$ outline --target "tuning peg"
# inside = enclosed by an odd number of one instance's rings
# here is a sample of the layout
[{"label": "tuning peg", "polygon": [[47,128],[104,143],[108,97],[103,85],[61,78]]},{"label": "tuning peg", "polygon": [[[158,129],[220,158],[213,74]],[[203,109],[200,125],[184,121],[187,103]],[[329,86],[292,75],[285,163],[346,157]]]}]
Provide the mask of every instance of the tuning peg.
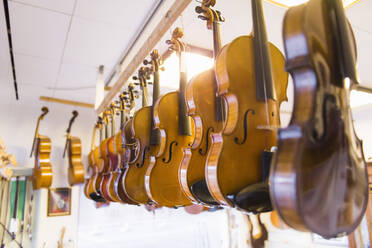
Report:
[{"label": "tuning peg", "polygon": [[154,83],[152,82],[148,82],[148,84],[152,85]]},{"label": "tuning peg", "polygon": [[139,94],[139,91],[137,90],[134,91],[135,94]]},{"label": "tuning peg", "polygon": [[165,71],[165,68],[164,67],[160,67],[159,70],[164,71]]},{"label": "tuning peg", "polygon": [[123,95],[129,95],[129,92],[123,92]]},{"label": "tuning peg", "polygon": [[145,59],[143,62],[144,65],[147,65],[151,63],[151,62]]},{"label": "tuning peg", "polygon": [[205,10],[200,6],[198,6],[196,7],[195,8],[196,13],[201,14],[201,13],[205,13],[207,11]]},{"label": "tuning peg", "polygon": [[137,76],[133,76],[132,79],[134,80],[138,80],[138,77]]},{"label": "tuning peg", "polygon": [[198,18],[205,21],[209,20],[210,19],[202,15],[198,15]]},{"label": "tuning peg", "polygon": [[166,40],[166,42],[165,40],[166,44],[170,45],[174,43],[170,40]]}]

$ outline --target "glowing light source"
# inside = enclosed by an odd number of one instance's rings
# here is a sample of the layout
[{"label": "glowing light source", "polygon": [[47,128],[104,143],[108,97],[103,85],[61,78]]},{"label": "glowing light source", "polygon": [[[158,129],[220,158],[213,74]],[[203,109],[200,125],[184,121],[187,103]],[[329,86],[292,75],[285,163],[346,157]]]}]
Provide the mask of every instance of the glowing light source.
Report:
[{"label": "glowing light source", "polygon": [[[164,65],[165,71],[160,71],[161,85],[162,88],[174,89],[178,89],[179,83],[179,60],[177,55],[174,52],[168,59],[164,61]],[[200,55],[193,53],[186,53],[186,60],[188,79],[189,80],[194,76],[212,67],[214,62],[213,59]]]},{"label": "glowing light source", "polygon": [[371,94],[359,91],[352,90],[350,94],[350,104],[352,108],[353,108],[365,105],[370,104],[372,103],[372,99]]},{"label": "glowing light source", "polygon": [[[308,1],[309,0],[268,0],[268,1],[281,6],[284,7],[291,7],[293,6],[302,4]],[[343,0],[344,7],[346,8],[359,1],[360,0]]]}]

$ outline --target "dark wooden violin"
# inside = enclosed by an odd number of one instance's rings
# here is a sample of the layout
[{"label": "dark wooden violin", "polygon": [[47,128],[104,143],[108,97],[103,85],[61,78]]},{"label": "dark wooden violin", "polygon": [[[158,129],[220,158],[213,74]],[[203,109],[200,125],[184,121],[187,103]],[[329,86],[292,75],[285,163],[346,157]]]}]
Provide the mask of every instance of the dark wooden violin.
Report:
[{"label": "dark wooden violin", "polygon": [[[145,60],[145,65],[151,64],[151,67],[142,67],[139,72],[138,76],[142,89],[147,89],[147,77],[152,73],[154,77],[153,86],[152,106],[147,106],[146,100],[143,104],[143,107],[134,114],[131,127],[133,134],[134,142],[138,144],[137,150],[139,150],[138,155],[129,165],[127,172],[123,178],[123,186],[130,198],[139,203],[146,204],[150,202],[149,198],[146,192],[145,185],[145,174],[149,166],[155,162],[154,156],[156,155],[159,149],[163,149],[159,147],[160,141],[160,137],[154,127],[153,107],[158,98],[160,93],[159,78],[159,67],[161,63],[161,59],[157,50],[154,50],[151,54],[151,61]],[[147,90],[142,90],[143,99],[147,100]]]},{"label": "dark wooden violin", "polygon": [[172,39],[167,42],[172,50],[176,51],[179,57],[180,74],[179,91],[171,92],[164,95],[155,102],[153,111],[155,128],[158,129],[160,140],[159,149],[155,159],[155,163],[150,164],[145,175],[145,183],[146,191],[150,199],[161,206],[172,207],[190,205],[191,201],[184,192],[181,187],[179,177],[179,172],[183,155],[183,148],[191,147],[194,133],[194,122],[187,115],[185,95],[187,80],[186,66],[184,58],[185,45],[179,40],[183,35],[182,29],[176,28],[173,32]]},{"label": "dark wooden violin", "polygon": [[82,163],[81,156],[81,142],[80,138],[73,136],[70,135],[72,125],[78,115],[78,111],[73,111],[72,114],[73,115],[71,119],[70,120],[69,125],[66,131],[66,142],[63,156],[64,158],[67,150],[68,156],[68,165],[69,163],[68,172],[68,181],[71,186],[75,185],[76,184],[80,184],[84,182],[84,167]]},{"label": "dark wooden violin", "polygon": [[[199,74],[191,79],[187,85],[185,96],[188,108],[188,115],[193,118],[195,125],[195,134],[193,143],[191,148],[185,148],[180,170],[180,180],[182,188],[188,197],[194,202],[198,202],[210,205],[218,204],[211,195],[208,189],[205,178],[205,165],[211,146],[211,132],[217,132],[222,131],[225,117],[225,112],[221,97],[216,97],[216,80],[214,67]],[[215,59],[221,47],[220,31],[219,24],[224,21],[220,12],[210,8],[215,5],[215,1],[208,0],[204,0],[201,6],[196,7],[196,12],[200,14],[199,18],[207,21],[207,28],[212,29],[214,49],[214,57]]]},{"label": "dark wooden violin", "polygon": [[120,96],[121,107],[122,111],[122,119],[124,119],[121,123],[120,138],[121,140],[117,146],[121,146],[121,151],[120,153],[121,157],[119,170],[116,177],[112,179],[114,184],[113,187],[115,195],[120,199],[120,202],[135,205],[139,203],[132,200],[128,195],[124,188],[123,183],[123,178],[127,173],[129,166],[130,161],[135,157],[136,151],[136,144],[133,140],[133,135],[131,127],[132,119],[127,120],[125,113],[125,102],[129,102],[128,107],[129,113],[135,106],[135,102],[134,102],[138,92],[134,89],[134,85],[131,83],[129,83],[127,92],[126,92]]},{"label": "dark wooden violin", "polygon": [[273,161],[273,166],[270,177],[271,197],[275,208],[282,219],[290,226],[298,230],[314,232],[324,237],[329,238],[350,233],[358,226],[364,215],[368,199],[368,177],[362,147],[362,143],[355,134],[350,109],[349,99],[350,87],[357,82],[355,65],[357,52],[353,32],[347,20],[340,0],[310,0],[308,3],[291,8],[286,13],[283,26],[283,35],[286,57],[286,70],[290,72],[294,82],[294,107],[289,127],[279,130],[278,137],[278,150]]},{"label": "dark wooden violin", "polygon": [[49,188],[51,185],[53,176],[52,171],[52,166],[50,162],[51,142],[50,138],[46,136],[39,134],[39,128],[40,122],[49,111],[47,107],[42,107],[42,113],[39,117],[37,123],[30,156],[31,158],[34,153],[35,161],[33,172],[33,188],[36,190],[42,188]]},{"label": "dark wooden violin", "polygon": [[[279,49],[267,41],[262,5],[262,0],[252,0],[253,35],[247,36],[240,36],[222,48],[215,61],[215,69],[217,85],[217,96],[221,96],[226,104],[226,118],[223,130],[219,132],[211,132],[211,146],[206,163],[206,179],[209,190],[215,200],[221,204],[231,206],[236,206],[250,212],[256,212],[267,211],[271,209],[267,182],[265,185],[261,184],[264,180],[266,156],[271,155],[270,151],[272,147],[276,145],[276,131],[280,124],[279,108],[282,101],[286,100],[286,92],[288,80],[288,75],[284,70],[285,60]],[[235,199],[241,191],[247,187],[251,187],[245,193],[246,199]],[[259,197],[263,197],[260,201],[256,202]]]}]

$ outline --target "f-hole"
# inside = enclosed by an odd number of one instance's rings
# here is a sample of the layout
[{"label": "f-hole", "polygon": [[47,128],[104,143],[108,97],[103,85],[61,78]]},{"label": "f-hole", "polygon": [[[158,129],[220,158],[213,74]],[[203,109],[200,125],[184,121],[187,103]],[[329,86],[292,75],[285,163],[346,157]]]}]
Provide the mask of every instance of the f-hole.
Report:
[{"label": "f-hole", "polygon": [[172,157],[172,155],[173,145],[177,146],[178,145],[177,141],[173,141],[170,143],[169,150],[169,155],[167,160],[164,158],[162,158],[162,161],[165,163],[169,163],[171,161]]},{"label": "f-hole", "polygon": [[205,137],[206,141],[206,144],[204,152],[202,148],[201,147],[198,151],[200,155],[206,155],[208,150],[209,144],[209,136],[210,132],[214,132],[214,128],[213,127],[209,127],[207,130]]},{"label": "f-hole", "polygon": [[245,143],[247,139],[247,130],[248,120],[247,118],[249,113],[251,112],[253,116],[254,114],[255,116],[255,111],[253,109],[249,109],[245,112],[244,117],[244,134],[242,142],[241,140],[240,142],[238,137],[236,137],[234,138],[234,142],[239,145],[241,145]]},{"label": "f-hole", "polygon": [[141,163],[137,163],[136,166],[139,168],[143,167],[146,155],[146,151],[148,147],[146,147],[148,146],[144,147],[141,158]]}]

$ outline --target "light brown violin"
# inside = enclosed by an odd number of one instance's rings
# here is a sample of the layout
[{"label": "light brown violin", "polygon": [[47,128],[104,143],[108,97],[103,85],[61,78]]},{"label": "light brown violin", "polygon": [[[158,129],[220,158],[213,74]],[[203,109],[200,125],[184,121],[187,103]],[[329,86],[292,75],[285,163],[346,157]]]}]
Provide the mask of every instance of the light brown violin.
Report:
[{"label": "light brown violin", "polygon": [[[114,103],[112,103],[109,108],[105,111],[104,116],[105,135],[105,139],[100,143],[101,158],[103,162],[103,167],[100,172],[102,175],[102,179],[99,183],[99,187],[102,197],[108,201],[112,201],[112,202],[116,201],[110,194],[107,186],[109,182],[110,174],[114,169],[116,164],[118,164],[119,160],[115,145],[114,132],[115,126],[115,122],[114,118],[115,116]],[[108,127],[111,123],[111,133],[109,137]]]},{"label": "light brown violin", "polygon": [[183,157],[183,148],[191,147],[194,133],[194,122],[187,116],[187,112],[185,98],[185,91],[187,80],[186,65],[183,57],[185,49],[185,45],[179,40],[183,35],[182,29],[176,28],[173,32],[171,40],[167,42],[171,47],[179,55],[180,77],[179,91],[168,93],[158,99],[154,106],[154,124],[160,135],[160,142],[159,147],[165,149],[159,149],[155,158],[155,163],[150,164],[145,175],[145,185],[147,194],[152,201],[162,206],[171,207],[183,206],[192,204],[190,200],[181,188],[179,177],[179,171]]},{"label": "light brown violin", "polygon": [[103,120],[101,116],[99,116],[97,121],[96,128],[93,134],[92,145],[92,149],[89,155],[89,160],[91,171],[91,175],[89,179],[86,183],[86,195],[90,195],[87,197],[97,202],[107,202],[102,196],[100,190],[100,184],[102,180],[102,173],[104,162],[101,158],[101,152],[100,145],[94,147],[96,130],[99,129],[99,144],[101,144],[103,139],[102,134],[103,124]]},{"label": "light brown violin", "polygon": [[359,224],[364,216],[368,200],[368,175],[361,142],[355,133],[354,129],[349,100],[350,88],[358,84],[356,69],[357,50],[353,32],[345,16],[342,0],[310,0],[305,4],[290,8],[286,13],[283,25],[283,37],[286,56],[286,69],[290,72],[294,82],[294,106],[291,120],[288,127],[278,131],[278,150],[273,160],[273,166],[270,177],[270,191],[273,204],[279,215],[289,226],[298,230],[314,232],[326,238],[330,238],[351,233]]},{"label": "light brown violin", "polygon": [[[271,152],[271,148],[276,146],[276,131],[280,124],[279,110],[281,102],[287,99],[286,94],[288,75],[284,70],[285,60],[279,49],[267,41],[262,5],[262,0],[252,0],[253,35],[239,37],[223,47],[215,60],[215,69],[217,85],[217,95],[222,97],[226,104],[226,121],[222,132],[211,132],[211,145],[206,164],[206,179],[209,190],[215,200],[221,204],[240,208],[249,212],[260,212],[272,210],[269,194],[268,184],[264,182],[269,170]],[[239,193],[247,188],[242,197]]]},{"label": "light brown violin", "polygon": [[90,172],[90,177],[85,180],[84,189],[84,193],[87,198],[93,200],[97,199],[104,200],[104,199],[100,197],[100,195],[95,194],[95,192],[93,184],[93,179],[95,174],[98,173],[97,169],[96,162],[99,158],[99,149],[95,149],[96,138],[96,134],[99,129],[99,122],[98,119],[94,127],[91,142],[91,150],[88,155],[88,172]]},{"label": "light brown violin", "polygon": [[64,158],[67,150],[68,156],[68,165],[69,163],[68,172],[68,181],[71,186],[78,184],[84,183],[84,167],[82,163],[81,156],[81,143],[80,138],[73,136],[70,135],[72,125],[78,115],[78,111],[74,111],[72,112],[73,116],[70,120],[68,128],[66,131],[66,142],[63,156]]},{"label": "light brown violin", "polygon": [[[129,163],[129,166],[123,178],[123,186],[129,197],[138,203],[145,204],[149,203],[150,201],[146,192],[144,178],[145,180],[145,173],[150,165],[155,162],[154,156],[155,156],[161,147],[159,147],[160,141],[160,135],[154,127],[153,107],[158,98],[160,93],[159,80],[159,68],[161,61],[160,55],[156,49],[151,54],[151,62],[146,61],[145,64],[151,64],[151,70],[147,70],[148,68],[143,67],[139,70],[138,77],[141,85],[143,102],[142,103],[142,108],[135,112],[131,125],[134,141],[138,146],[138,157]],[[153,86],[153,102],[152,106],[147,106],[147,77],[149,73],[152,73],[154,77]]]},{"label": "light brown violin", "polygon": [[[180,169],[180,180],[182,188],[187,196],[195,203],[201,203],[209,205],[214,205],[218,204],[211,195],[206,184],[205,175],[205,165],[210,148],[211,141],[210,132],[218,132],[223,129],[224,121],[224,106],[221,101],[222,97],[216,97],[216,80],[214,67],[192,78],[189,82],[186,89],[186,101],[188,109],[188,115],[193,118],[195,125],[195,134],[192,146],[184,149],[184,155]],[[201,6],[196,7],[196,12],[200,14],[199,18],[207,21],[207,28],[212,30],[213,34],[214,54],[215,59],[221,47],[219,23],[224,21],[220,12],[211,8],[216,1],[204,0]]]},{"label": "light brown violin", "polygon": [[40,122],[49,111],[47,107],[42,107],[42,113],[39,117],[37,123],[30,156],[31,158],[34,153],[35,161],[33,172],[33,188],[36,190],[42,188],[49,188],[51,185],[53,176],[52,171],[52,166],[50,162],[51,142],[50,138],[46,136],[39,134],[39,128]]}]

